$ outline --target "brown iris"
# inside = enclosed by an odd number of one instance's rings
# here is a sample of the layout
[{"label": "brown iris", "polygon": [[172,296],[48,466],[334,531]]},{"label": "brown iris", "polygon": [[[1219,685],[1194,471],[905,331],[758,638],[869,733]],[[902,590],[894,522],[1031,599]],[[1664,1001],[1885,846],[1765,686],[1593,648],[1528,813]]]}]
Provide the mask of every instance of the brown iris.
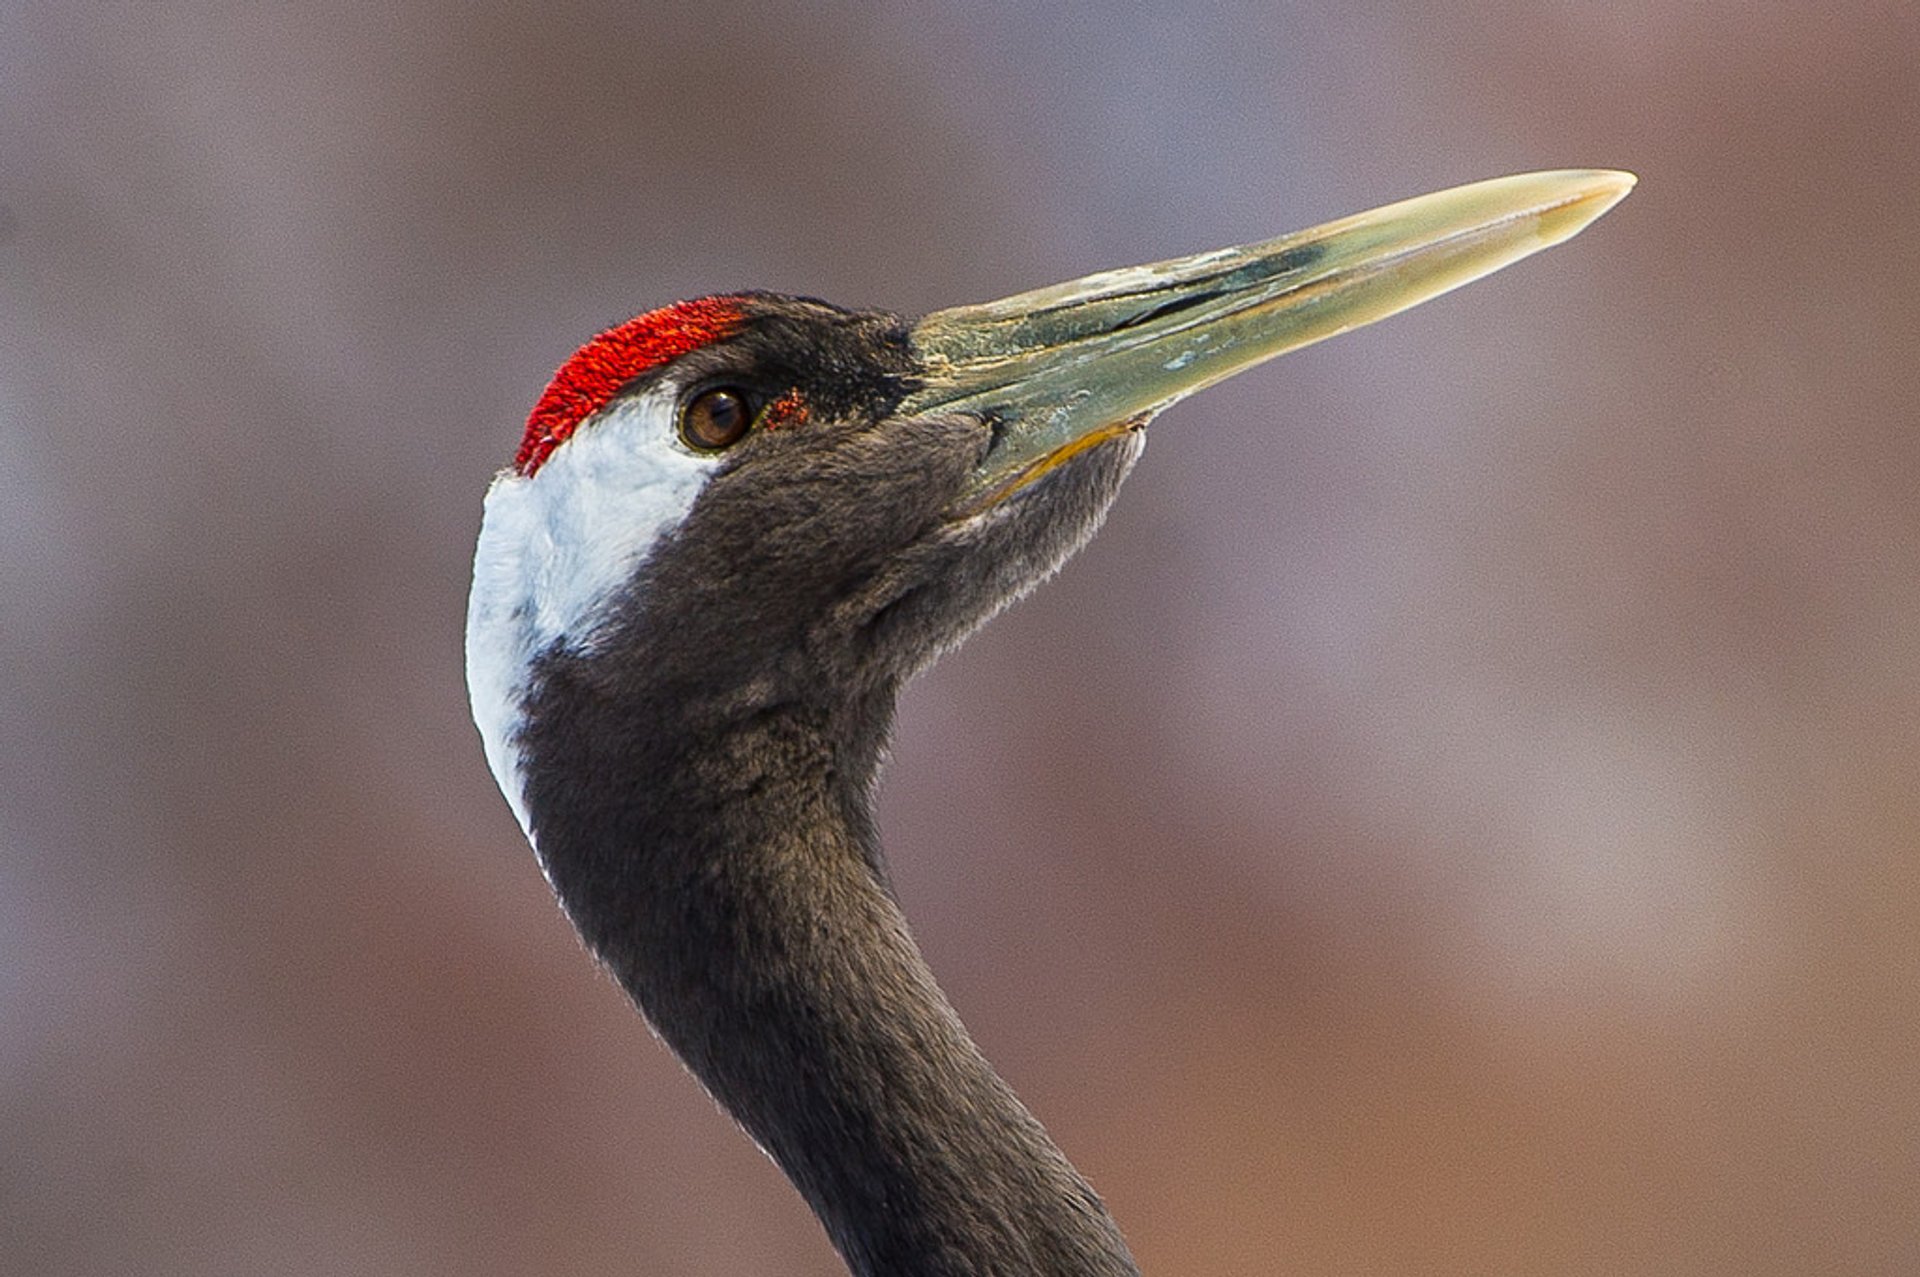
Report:
[{"label": "brown iris", "polygon": [[682,437],[689,446],[702,451],[717,451],[731,446],[744,436],[751,422],[751,414],[744,393],[731,387],[719,387],[703,391],[690,400],[681,411],[680,430]]}]

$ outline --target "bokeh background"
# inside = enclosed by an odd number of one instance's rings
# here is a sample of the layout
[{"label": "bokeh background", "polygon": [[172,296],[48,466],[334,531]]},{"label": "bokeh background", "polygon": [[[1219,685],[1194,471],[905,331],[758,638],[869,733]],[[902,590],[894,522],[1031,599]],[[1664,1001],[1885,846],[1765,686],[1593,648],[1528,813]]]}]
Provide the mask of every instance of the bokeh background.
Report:
[{"label": "bokeh background", "polygon": [[97,1274],[839,1273],[814,1221],[581,955],[488,777],[462,698],[461,614],[481,492],[551,368],[591,331],[673,297],[756,285],[913,312],[1273,233],[1483,175],[1576,164],[1635,168],[1641,189],[1577,241],[1418,311],[1253,372],[1169,413],[1103,534],[1058,580],[909,690],[882,807],[901,891],[933,964],[988,1051],[1108,1198],[1150,1273],[1821,1274],[1920,1270],[1920,7],[1652,0],[1620,4],[734,5],[14,1],[0,8],[0,1270],[39,1277]]}]

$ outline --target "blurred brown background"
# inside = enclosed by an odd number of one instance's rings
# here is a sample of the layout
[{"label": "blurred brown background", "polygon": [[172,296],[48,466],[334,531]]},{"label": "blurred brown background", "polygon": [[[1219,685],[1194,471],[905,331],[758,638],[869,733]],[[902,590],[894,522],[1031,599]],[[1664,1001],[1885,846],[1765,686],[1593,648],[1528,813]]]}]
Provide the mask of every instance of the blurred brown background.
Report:
[{"label": "blurred brown background", "polygon": [[0,1266],[20,1274],[831,1274],[841,1271],[810,1216],[581,956],[489,778],[463,704],[461,618],[480,495],[551,367],[594,329],[677,296],[756,285],[913,312],[1280,231],[1444,185],[1526,168],[1615,164],[1642,174],[1640,191],[1580,239],[1457,295],[1243,377],[1169,414],[1103,535],[1064,575],[910,690],[882,811],[903,894],[934,965],[990,1054],[1108,1197],[1150,1273],[1907,1273],[1920,1271],[1920,370],[1920,8],[1674,0],[1621,4],[1182,5],[1096,11],[1052,4],[731,6],[11,2],[0,14]]}]

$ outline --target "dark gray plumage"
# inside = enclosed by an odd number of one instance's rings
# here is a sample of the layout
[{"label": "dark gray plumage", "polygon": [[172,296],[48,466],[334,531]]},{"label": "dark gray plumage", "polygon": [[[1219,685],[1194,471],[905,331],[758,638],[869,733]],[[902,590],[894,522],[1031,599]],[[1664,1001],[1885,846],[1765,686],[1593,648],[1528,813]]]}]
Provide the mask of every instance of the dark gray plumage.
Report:
[{"label": "dark gray plumage", "polygon": [[[747,338],[701,350],[689,385],[802,380],[810,404],[840,405],[838,418],[815,406],[805,431],[769,431],[747,441],[650,557],[589,657],[555,650],[537,663],[523,736],[527,801],[549,876],[581,933],[681,1057],[796,1182],[855,1271],[866,1274],[1129,1273],[1136,1269],[1106,1209],[972,1044],[916,949],[890,891],[869,804],[902,680],[1059,563],[1092,532],[1139,451],[1140,434],[1123,435],[1011,498],[987,521],[955,522],[956,506],[993,440],[991,425],[973,417],[892,418],[901,372],[878,356],[796,371],[768,352],[757,323]],[[884,317],[827,314],[802,311],[825,332],[848,325],[874,336],[895,330]],[[796,303],[762,299],[784,322]]]}]

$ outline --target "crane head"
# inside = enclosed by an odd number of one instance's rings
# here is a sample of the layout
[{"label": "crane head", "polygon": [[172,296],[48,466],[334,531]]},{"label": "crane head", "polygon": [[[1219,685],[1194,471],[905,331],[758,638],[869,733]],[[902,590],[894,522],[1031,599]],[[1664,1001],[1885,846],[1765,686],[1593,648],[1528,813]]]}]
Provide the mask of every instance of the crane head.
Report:
[{"label": "crane head", "polygon": [[653,310],[593,338],[560,368],[532,412],[513,466],[496,477],[487,497],[467,622],[468,675],[474,710],[496,778],[533,837],[516,745],[547,673],[660,687],[659,714],[742,717],[782,703],[838,704],[891,695],[899,682],[1053,570],[1093,533],[1143,447],[1145,425],[1176,400],[1267,358],[1401,310],[1573,235],[1625,195],[1633,178],[1610,171],[1566,171],[1496,179],[1404,202],[1268,242],[1109,272],[994,302],[936,312],[917,321],[760,292],[719,295]]}]

